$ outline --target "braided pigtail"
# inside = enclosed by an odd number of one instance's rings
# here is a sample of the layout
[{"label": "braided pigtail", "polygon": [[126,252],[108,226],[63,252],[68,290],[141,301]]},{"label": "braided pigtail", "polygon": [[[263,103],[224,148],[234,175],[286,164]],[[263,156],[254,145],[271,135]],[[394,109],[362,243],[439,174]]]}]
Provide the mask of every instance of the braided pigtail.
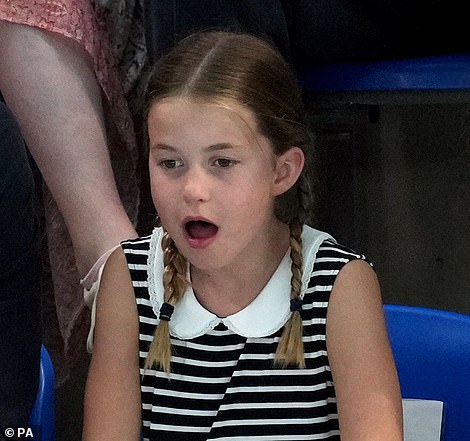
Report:
[{"label": "braided pigtail", "polygon": [[155,330],[152,342],[151,342],[145,364],[145,369],[148,369],[155,365],[169,374],[170,368],[172,352],[169,328],[169,321],[173,312],[175,305],[183,296],[188,284],[186,277],[187,261],[179,252],[170,236],[165,232],[161,244],[164,255],[164,271],[163,275],[164,297],[164,302],[160,308],[159,319],[160,321]]},{"label": "braided pigtail", "polygon": [[302,249],[302,239],[301,235],[304,222],[307,220],[308,216],[311,198],[309,181],[302,174],[295,187],[297,195],[298,211],[298,215],[289,221],[290,230],[290,255],[292,263],[291,268],[292,273],[291,282],[291,299],[290,303],[291,315],[285,326],[278,345],[275,358],[276,362],[283,367],[292,365],[302,368],[306,368],[303,343],[303,326],[301,313],[302,307],[301,291],[302,287],[302,266],[303,262]]},{"label": "braided pigtail", "polygon": [[300,368],[305,368],[305,363],[303,341],[303,327],[301,313],[302,305],[302,301],[300,297],[302,284],[302,241],[301,237],[302,227],[302,223],[296,218],[290,225],[290,244],[291,250],[290,254],[292,262],[291,271],[292,269],[291,288],[291,299],[290,303],[291,315],[285,326],[278,345],[275,358],[277,363],[283,367],[294,365]]}]

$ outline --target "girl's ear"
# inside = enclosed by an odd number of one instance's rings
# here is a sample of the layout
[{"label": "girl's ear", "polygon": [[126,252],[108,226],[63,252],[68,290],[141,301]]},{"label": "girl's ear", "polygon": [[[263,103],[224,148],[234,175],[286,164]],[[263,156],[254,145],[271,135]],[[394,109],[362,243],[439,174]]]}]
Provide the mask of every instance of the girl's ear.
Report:
[{"label": "girl's ear", "polygon": [[296,183],[304,167],[305,161],[305,157],[303,151],[298,147],[292,147],[276,158],[275,172],[275,176],[273,184],[273,195],[277,196],[286,192]]}]

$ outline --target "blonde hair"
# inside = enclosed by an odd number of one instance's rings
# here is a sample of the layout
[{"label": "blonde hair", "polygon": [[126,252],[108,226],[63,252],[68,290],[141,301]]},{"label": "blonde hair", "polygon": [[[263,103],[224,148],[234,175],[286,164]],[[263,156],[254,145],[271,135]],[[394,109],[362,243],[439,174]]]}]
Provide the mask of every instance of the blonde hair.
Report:
[{"label": "blonde hair", "polygon": [[[208,32],[195,34],[183,40],[158,62],[149,83],[147,94],[147,111],[153,103],[168,97],[186,97],[221,103],[235,102],[246,107],[253,115],[260,133],[269,139],[275,154],[280,155],[294,145],[302,149],[306,158],[306,166],[296,184],[285,193],[276,198],[274,207],[276,218],[290,226],[290,244],[292,265],[291,292],[291,316],[285,326],[278,345],[274,361],[279,365],[305,367],[301,307],[302,269],[302,225],[310,218],[312,202],[308,173],[313,144],[305,118],[306,114],[296,80],[292,70],[276,49],[264,40],[249,35],[225,32]],[[179,252],[173,240],[166,233],[162,241],[162,248],[164,252],[164,302],[174,307],[182,297],[188,285],[186,278],[187,261]],[[144,367],[149,368],[155,365],[169,373],[171,368],[171,346],[168,321],[166,317],[157,325]]]},{"label": "blonde hair", "polygon": [[[164,255],[164,271],[163,275],[164,297],[164,302],[174,307],[178,301],[182,298],[188,284],[186,276],[187,268],[187,264],[186,260],[179,252],[174,242],[169,235],[165,232],[161,244]],[[171,352],[171,346],[169,328],[169,320],[161,319],[155,330],[153,339],[150,345],[148,354],[145,365],[145,369],[151,368],[155,364],[166,372],[170,372]]]}]

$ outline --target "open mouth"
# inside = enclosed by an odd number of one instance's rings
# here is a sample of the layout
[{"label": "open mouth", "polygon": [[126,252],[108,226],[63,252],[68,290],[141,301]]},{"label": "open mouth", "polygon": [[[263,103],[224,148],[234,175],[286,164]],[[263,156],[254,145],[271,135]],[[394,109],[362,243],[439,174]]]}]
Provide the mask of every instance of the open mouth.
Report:
[{"label": "open mouth", "polygon": [[213,237],[218,232],[218,227],[210,222],[197,220],[195,221],[188,221],[185,225],[185,229],[188,235],[192,239],[205,239]]}]

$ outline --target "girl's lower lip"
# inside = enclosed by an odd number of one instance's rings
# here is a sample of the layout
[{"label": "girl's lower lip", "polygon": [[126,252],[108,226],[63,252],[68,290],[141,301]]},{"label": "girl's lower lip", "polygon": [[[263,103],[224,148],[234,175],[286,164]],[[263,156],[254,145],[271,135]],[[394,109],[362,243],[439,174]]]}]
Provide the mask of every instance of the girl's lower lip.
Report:
[{"label": "girl's lower lip", "polygon": [[185,234],[185,237],[190,247],[194,249],[203,249],[207,247],[215,240],[216,236],[216,234],[210,237],[204,238],[195,238],[191,237],[187,234]]}]

